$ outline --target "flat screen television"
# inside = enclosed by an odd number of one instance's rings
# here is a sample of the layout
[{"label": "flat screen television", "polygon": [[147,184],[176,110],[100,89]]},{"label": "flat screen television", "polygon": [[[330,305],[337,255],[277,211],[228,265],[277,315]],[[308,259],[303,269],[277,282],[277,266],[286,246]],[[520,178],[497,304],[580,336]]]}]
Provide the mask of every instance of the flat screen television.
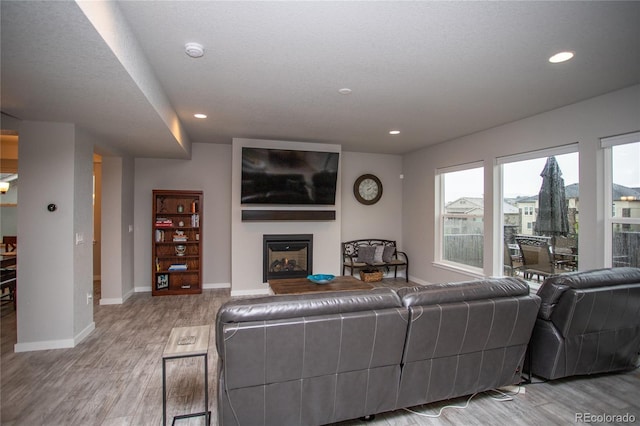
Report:
[{"label": "flat screen television", "polygon": [[331,205],[335,204],[337,177],[339,162],[339,152],[326,152],[242,147],[242,169],[241,204],[272,204]]}]

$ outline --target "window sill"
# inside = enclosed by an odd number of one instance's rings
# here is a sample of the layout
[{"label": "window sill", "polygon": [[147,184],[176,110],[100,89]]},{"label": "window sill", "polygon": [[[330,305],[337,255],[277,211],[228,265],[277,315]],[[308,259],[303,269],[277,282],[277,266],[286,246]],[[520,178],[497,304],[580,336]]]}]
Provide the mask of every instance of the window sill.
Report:
[{"label": "window sill", "polygon": [[459,264],[455,263],[441,262],[433,262],[434,267],[457,273],[468,276],[472,278],[486,278],[482,270],[478,268],[470,267],[464,267]]}]

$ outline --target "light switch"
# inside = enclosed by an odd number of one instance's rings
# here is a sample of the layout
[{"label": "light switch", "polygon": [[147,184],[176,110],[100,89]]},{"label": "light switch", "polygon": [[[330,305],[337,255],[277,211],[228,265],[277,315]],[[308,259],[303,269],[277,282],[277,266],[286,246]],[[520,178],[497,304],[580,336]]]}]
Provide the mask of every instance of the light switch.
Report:
[{"label": "light switch", "polygon": [[84,242],[84,238],[83,233],[76,233],[75,236],[75,241],[76,245],[78,245]]}]

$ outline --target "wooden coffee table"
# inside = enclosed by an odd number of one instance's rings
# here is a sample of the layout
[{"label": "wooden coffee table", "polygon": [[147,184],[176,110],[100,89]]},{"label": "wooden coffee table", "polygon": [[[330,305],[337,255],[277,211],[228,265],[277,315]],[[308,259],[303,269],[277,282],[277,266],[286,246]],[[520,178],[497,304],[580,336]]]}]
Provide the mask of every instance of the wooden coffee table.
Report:
[{"label": "wooden coffee table", "polygon": [[357,279],[351,276],[338,276],[328,284],[317,284],[310,281],[306,278],[274,279],[269,281],[269,285],[274,294],[278,295],[289,294],[297,294],[317,292],[343,291],[356,290],[369,290],[375,287],[370,284]]}]

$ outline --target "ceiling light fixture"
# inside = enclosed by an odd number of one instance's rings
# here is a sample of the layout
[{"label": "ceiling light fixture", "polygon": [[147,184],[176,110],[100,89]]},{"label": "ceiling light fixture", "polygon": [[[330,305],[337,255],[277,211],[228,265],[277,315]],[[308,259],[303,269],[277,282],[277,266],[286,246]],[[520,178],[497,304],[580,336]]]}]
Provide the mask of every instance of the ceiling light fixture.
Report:
[{"label": "ceiling light fixture", "polygon": [[342,88],[338,90],[339,93],[343,95],[348,95],[352,93],[352,90],[348,88]]},{"label": "ceiling light fixture", "polygon": [[202,45],[198,43],[190,42],[192,43],[186,43],[185,46],[185,51],[187,55],[193,58],[198,58],[203,56],[204,54],[204,49]]},{"label": "ceiling light fixture", "polygon": [[400,131],[398,130],[393,130],[389,131],[389,134],[392,135],[396,135],[400,134]]},{"label": "ceiling light fixture", "polygon": [[194,117],[200,119],[208,118],[207,117],[207,115],[202,113],[198,113],[194,114]]},{"label": "ceiling light fixture", "polygon": [[574,53],[569,51],[564,51],[555,54],[549,58],[549,62],[554,63],[561,63],[569,60],[574,57]]}]

